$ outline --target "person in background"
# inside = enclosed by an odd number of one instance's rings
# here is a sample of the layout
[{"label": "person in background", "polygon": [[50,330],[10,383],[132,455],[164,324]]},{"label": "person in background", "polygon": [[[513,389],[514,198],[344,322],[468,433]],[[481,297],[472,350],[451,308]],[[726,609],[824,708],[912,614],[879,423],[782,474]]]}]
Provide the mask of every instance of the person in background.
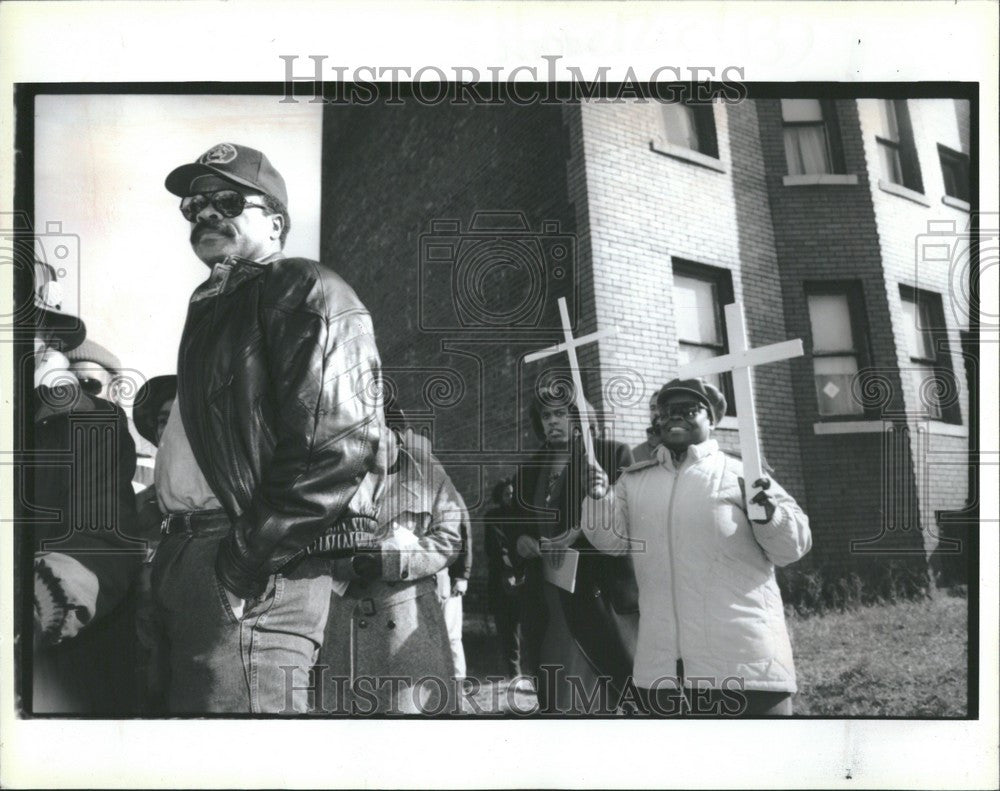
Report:
[{"label": "person in background", "polygon": [[791,714],[791,696],[796,690],[795,672],[782,601],[773,569],[799,560],[812,546],[808,518],[790,495],[769,477],[753,484],[762,490],[752,500],[764,508],[764,519],[751,521],[746,511],[742,463],[722,451],[710,434],[726,412],[726,400],[718,389],[701,379],[671,380],[658,394],[658,421],[662,442],[655,459],[628,468],[611,488],[603,468],[590,466],[581,528],[593,545],[614,556],[632,552],[639,583],[640,623],[633,679],[646,712],[659,715],[770,716]]},{"label": "person in background", "polygon": [[454,668],[454,677],[460,680],[465,679],[467,671],[463,642],[463,598],[467,591],[472,568],[472,541],[470,520],[466,511],[460,522],[461,545],[456,560],[447,568],[438,572],[438,593],[441,600],[451,651]]},{"label": "person in background", "polygon": [[[88,338],[76,348],[67,352],[71,370],[80,382],[81,389],[90,396],[97,397],[125,407],[119,396],[132,383],[123,379],[122,365],[118,357],[105,347]],[[133,416],[128,419],[129,430],[136,445],[137,460],[136,469],[133,479],[133,487],[137,492],[153,484],[152,455],[154,450],[136,428]]]},{"label": "person in background", "polygon": [[505,478],[495,485],[492,492],[494,507],[484,515],[485,550],[488,562],[488,586],[487,590],[489,605],[496,629],[506,673],[510,679],[518,679],[521,675],[521,652],[520,607],[518,581],[512,558],[516,552],[516,524],[511,520],[515,519],[513,478]]},{"label": "person in background", "polygon": [[655,457],[656,449],[660,444],[660,439],[657,424],[657,396],[658,392],[654,392],[649,402],[650,425],[646,429],[646,440],[632,448],[633,463],[643,462]]},{"label": "person in background", "polygon": [[[540,712],[592,714],[595,706],[612,710],[625,691],[634,653],[638,622],[636,582],[629,557],[611,558],[602,556],[579,531],[580,506],[587,491],[587,460],[573,386],[542,375],[536,384],[529,417],[537,435],[544,443],[538,454],[519,469],[517,487],[520,516],[516,549],[525,580],[521,594],[522,612],[522,668],[535,677]],[[568,547],[579,552],[574,592],[570,592],[545,579],[542,554],[556,552]],[[630,449],[622,443],[594,438],[594,455],[613,478],[632,463]],[[588,404],[590,431],[595,434],[600,430],[593,408]],[[607,688],[607,702],[601,702],[601,688]]]},{"label": "person in background", "polygon": [[[142,692],[142,708],[145,713],[162,713],[165,709],[165,698],[167,679],[167,647],[155,615],[151,585],[152,559],[160,539],[160,531],[163,519],[154,484],[136,494],[137,534],[146,544],[147,551],[136,589],[136,627],[138,658],[138,670]],[[140,387],[135,396],[133,412],[135,426],[141,436],[155,448],[158,446],[176,397],[177,379],[176,375],[164,375],[151,378]]]},{"label": "person in background", "polygon": [[142,543],[135,536],[135,506],[130,482],[135,468],[135,451],[123,411],[114,404],[82,392],[66,355],[84,341],[86,329],[82,322],[59,311],[61,305],[51,298],[49,286],[55,282],[55,271],[45,264],[35,263],[35,339],[32,450],[49,462],[30,466],[28,480],[32,509],[53,515],[43,521],[34,516],[16,535],[27,538],[33,553],[34,601],[33,675],[31,705],[33,713],[120,716],[138,713],[138,685],[134,673],[132,618],[127,596],[143,558]]},{"label": "person in background", "polygon": [[[391,464],[379,513],[380,524],[373,547],[361,555],[333,560],[332,572],[335,582],[323,644],[314,673],[318,701],[313,713],[406,714],[445,709],[449,701],[439,699],[442,687],[450,698],[454,669],[445,618],[436,593],[438,573],[448,569],[460,552],[467,513],[464,502],[431,450],[430,443],[406,427],[406,415],[391,402],[385,410]],[[419,683],[422,678],[436,681]]]}]

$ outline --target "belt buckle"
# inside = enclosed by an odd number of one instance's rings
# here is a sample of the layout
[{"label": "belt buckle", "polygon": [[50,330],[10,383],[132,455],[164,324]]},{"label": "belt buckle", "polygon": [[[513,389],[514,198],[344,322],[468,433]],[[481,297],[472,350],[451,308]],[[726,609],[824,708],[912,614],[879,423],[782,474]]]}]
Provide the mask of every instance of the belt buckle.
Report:
[{"label": "belt buckle", "polygon": [[362,614],[368,616],[372,616],[376,614],[376,609],[374,601],[372,598],[366,598],[361,601]]}]

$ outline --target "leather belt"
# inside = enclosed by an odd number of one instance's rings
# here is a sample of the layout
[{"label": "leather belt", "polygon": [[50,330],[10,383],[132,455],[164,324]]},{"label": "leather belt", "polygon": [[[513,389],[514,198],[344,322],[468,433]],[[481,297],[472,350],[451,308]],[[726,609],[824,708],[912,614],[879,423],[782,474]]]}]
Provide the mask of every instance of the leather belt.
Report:
[{"label": "leather belt", "polygon": [[230,522],[228,515],[224,509],[196,511],[166,514],[161,523],[160,529],[161,535],[167,535],[186,532],[196,533],[214,529],[229,528]]}]

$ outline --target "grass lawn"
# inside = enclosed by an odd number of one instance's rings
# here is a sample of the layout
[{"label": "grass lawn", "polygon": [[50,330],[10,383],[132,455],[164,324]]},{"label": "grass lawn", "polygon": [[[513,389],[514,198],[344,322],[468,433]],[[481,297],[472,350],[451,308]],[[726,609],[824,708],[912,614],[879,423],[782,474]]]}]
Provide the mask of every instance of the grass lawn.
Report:
[{"label": "grass lawn", "polygon": [[940,592],[931,600],[859,608],[852,611],[805,618],[788,617],[797,671],[799,691],[794,700],[795,713],[804,715],[893,717],[900,716],[961,717],[967,712],[967,600]]},{"label": "grass lawn", "polygon": [[[796,715],[896,717],[901,716],[957,717],[965,716],[967,681],[967,600],[940,592],[931,600],[857,608],[847,612],[806,617],[788,616],[788,625],[792,638],[799,688],[793,703]],[[470,612],[466,617],[464,641],[469,675],[483,680],[486,675],[504,675],[490,619]],[[533,705],[533,695],[516,692],[508,696],[505,682],[486,684],[474,700],[483,713],[505,713],[512,707],[524,712]]]}]

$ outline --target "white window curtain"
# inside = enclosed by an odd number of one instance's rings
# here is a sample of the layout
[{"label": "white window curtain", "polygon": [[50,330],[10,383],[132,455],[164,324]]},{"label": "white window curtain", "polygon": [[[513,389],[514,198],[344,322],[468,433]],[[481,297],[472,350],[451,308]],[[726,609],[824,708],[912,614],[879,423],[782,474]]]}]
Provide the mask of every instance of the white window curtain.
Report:
[{"label": "white window curtain", "polygon": [[846,294],[809,295],[808,304],[812,334],[814,378],[819,414],[824,416],[864,414],[863,406],[852,392],[852,383],[858,371],[857,357],[854,348],[849,302]]},{"label": "white window curtain", "polygon": [[825,126],[797,126],[785,127],[784,138],[788,175],[826,174],[831,172]]},{"label": "white window curtain", "polygon": [[821,103],[816,99],[781,99],[782,119],[785,124],[784,139],[787,166],[789,175],[823,174],[832,172],[826,128]]},{"label": "white window curtain", "polygon": [[699,144],[693,109],[687,105],[676,103],[663,104],[663,116],[667,141],[672,144],[699,151]]}]

